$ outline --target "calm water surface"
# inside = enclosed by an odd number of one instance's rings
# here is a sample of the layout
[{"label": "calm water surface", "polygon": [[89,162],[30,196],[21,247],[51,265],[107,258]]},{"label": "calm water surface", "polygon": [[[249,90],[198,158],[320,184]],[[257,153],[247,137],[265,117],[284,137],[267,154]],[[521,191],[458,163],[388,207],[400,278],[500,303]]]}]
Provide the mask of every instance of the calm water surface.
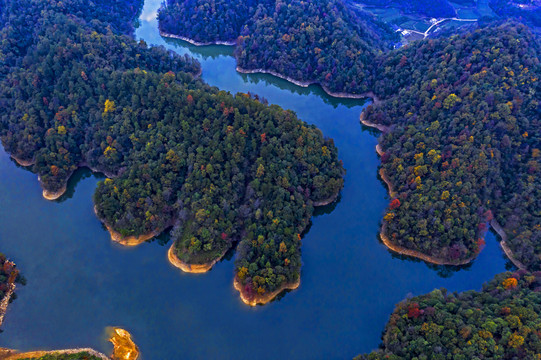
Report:
[{"label": "calm water surface", "polygon": [[300,288],[267,305],[251,308],[244,305],[233,288],[233,253],[208,273],[200,275],[184,274],[166,261],[167,236],[134,248],[126,248],[113,243],[93,212],[92,195],[100,177],[82,169],[70,180],[68,193],[55,203],[44,200],[35,175],[15,164],[4,151],[0,149],[0,249],[16,262],[28,280],[27,286],[18,288],[18,298],[9,308],[0,338],[0,346],[26,350],[42,348],[51,349],[86,346],[108,353],[113,349],[106,341],[105,328],[110,325],[124,327],[132,333],[144,360],[167,359],[317,359],[347,359],[377,347],[385,324],[395,304],[410,294],[421,294],[443,286],[455,291],[476,289],[508,266],[494,236],[489,233],[486,248],[471,266],[460,269],[429,266],[422,262],[396,257],[380,243],[377,236],[381,217],[389,200],[384,187],[377,177],[378,159],[374,150],[378,134],[361,127],[358,118],[364,105],[362,101],[332,99],[316,87],[304,89],[267,75],[241,75],[236,72],[232,49],[227,47],[194,47],[181,42],[166,41],[159,36],[155,16],[161,0],[146,0],[136,38],[197,57],[203,65],[203,78],[210,84],[232,92],[252,92],[262,95],[271,102],[296,111],[300,118],[319,127],[326,135],[334,139],[347,170],[345,186],[339,204],[319,210],[302,243],[303,266]]}]

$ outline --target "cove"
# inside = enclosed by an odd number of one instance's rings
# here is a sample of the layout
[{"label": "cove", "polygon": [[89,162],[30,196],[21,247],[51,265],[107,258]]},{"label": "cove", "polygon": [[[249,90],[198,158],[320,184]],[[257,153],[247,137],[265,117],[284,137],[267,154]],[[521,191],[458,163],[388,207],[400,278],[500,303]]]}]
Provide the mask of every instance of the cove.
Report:
[{"label": "cove", "polygon": [[18,299],[9,307],[0,337],[0,346],[22,350],[91,347],[105,353],[111,353],[112,346],[107,342],[106,326],[118,326],[129,331],[140,349],[142,359],[281,359],[347,359],[377,347],[381,333],[394,305],[409,294],[417,295],[442,287],[457,291],[480,288],[483,283],[510,266],[493,235],[487,234],[487,247],[471,265],[460,268],[438,267],[414,260],[397,256],[387,250],[378,238],[381,217],[389,201],[386,189],[376,173],[379,161],[374,149],[379,134],[360,125],[359,116],[366,102],[328,97],[318,86],[301,88],[269,75],[244,75],[237,73],[231,47],[213,46],[198,48],[183,42],[160,38],[155,15],[162,0],[146,0],[135,38],[195,56],[202,62],[204,81],[230,92],[252,92],[264,97],[270,102],[295,111],[301,119],[319,127],[325,135],[334,139],[347,171],[344,188],[337,203],[318,210],[303,240],[301,286],[269,304],[253,308],[243,305],[232,285],[234,251],[205,275],[184,274],[167,262],[167,251],[170,244],[167,235],[134,248],[127,248],[114,243],[93,212],[92,195],[102,175],[80,169],[69,182],[67,193],[56,202],[44,200],[35,175],[15,164],[4,151],[0,149],[0,249],[16,262],[28,281],[27,286],[17,288]]}]

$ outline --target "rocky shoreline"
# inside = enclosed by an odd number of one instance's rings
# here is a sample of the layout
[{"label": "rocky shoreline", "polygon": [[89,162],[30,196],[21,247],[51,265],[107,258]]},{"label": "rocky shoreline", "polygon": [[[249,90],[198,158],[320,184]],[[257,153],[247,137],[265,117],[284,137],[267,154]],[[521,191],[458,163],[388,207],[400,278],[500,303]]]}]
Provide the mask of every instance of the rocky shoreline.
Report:
[{"label": "rocky shoreline", "polygon": [[21,166],[26,167],[33,166],[35,163],[35,159],[29,160],[24,160],[19,158],[12,154],[10,154],[10,156],[15,162]]},{"label": "rocky shoreline", "polygon": [[329,89],[324,85],[316,81],[300,81],[271,70],[266,70],[261,68],[255,69],[245,69],[237,65],[236,70],[237,72],[245,74],[269,74],[287,81],[301,87],[307,87],[311,85],[318,85],[330,96],[338,98],[356,99],[360,99],[371,98],[375,104],[377,98],[373,92],[369,92],[360,94],[353,94],[342,92],[334,92]]},{"label": "rocky shoreline", "polygon": [[437,265],[448,265],[457,266],[466,265],[475,259],[477,255],[474,255],[462,260],[452,260],[444,259],[433,256],[431,256],[415,250],[409,249],[393,243],[386,234],[387,230],[387,224],[383,224],[380,234],[381,239],[383,244],[389,249],[401,255],[403,255],[417,258],[426,262]]},{"label": "rocky shoreline", "polygon": [[267,304],[283,291],[288,290],[293,290],[297,289],[300,285],[300,278],[294,283],[289,284],[287,283],[283,285],[277,289],[271,292],[261,295],[257,294],[250,298],[246,296],[243,291],[242,286],[238,280],[238,279],[235,275],[234,282],[234,288],[239,292],[241,300],[247,305],[251,306],[262,305]]},{"label": "rocky shoreline", "polygon": [[236,40],[225,41],[203,42],[199,42],[187,37],[182,36],[168,33],[163,31],[160,28],[159,32],[161,37],[171,38],[181,40],[189,43],[195,46],[199,46],[220,45],[232,46],[236,45]]},{"label": "rocky shoreline", "polygon": [[228,250],[227,248],[220,257],[215,259],[210,262],[201,264],[190,264],[183,261],[179,259],[175,252],[175,243],[173,243],[169,249],[167,254],[169,262],[174,266],[178,268],[187,273],[205,273],[212,269],[215,264],[220,261]]},{"label": "rocky shoreline", "polygon": [[[113,229],[111,225],[107,223],[105,219],[101,218],[98,214],[96,206],[94,204],[94,212],[98,218],[106,228],[110,234],[112,241],[113,241],[125,246],[136,246],[161,234],[165,230],[154,230],[153,232],[136,236],[124,236],[120,233]],[[173,225],[174,221],[175,220],[171,220],[164,228],[165,229]]]},{"label": "rocky shoreline", "polygon": [[[365,112],[364,109],[361,113],[360,118],[360,122],[364,125],[368,127],[375,128],[383,133],[386,133],[390,131],[390,127],[383,125],[370,122],[365,119]],[[372,99],[376,99],[378,97],[376,97]],[[374,100],[374,104],[376,103]]]},{"label": "rocky shoreline", "polygon": [[325,206],[331,204],[336,201],[340,193],[340,191],[338,191],[330,197],[329,198],[318,201],[314,201],[313,204],[314,208],[315,207]]},{"label": "rocky shoreline", "polygon": [[493,230],[500,236],[501,240],[499,242],[504,252],[511,262],[519,269],[523,270],[527,270],[526,266],[516,259],[512,251],[509,247],[507,243],[507,235],[504,230],[498,222],[493,218],[490,223]]},{"label": "rocky shoreline", "polygon": [[16,287],[16,283],[12,283],[8,285],[8,289],[4,297],[0,303],[0,327],[3,323],[4,317],[7,311],[8,306]]}]

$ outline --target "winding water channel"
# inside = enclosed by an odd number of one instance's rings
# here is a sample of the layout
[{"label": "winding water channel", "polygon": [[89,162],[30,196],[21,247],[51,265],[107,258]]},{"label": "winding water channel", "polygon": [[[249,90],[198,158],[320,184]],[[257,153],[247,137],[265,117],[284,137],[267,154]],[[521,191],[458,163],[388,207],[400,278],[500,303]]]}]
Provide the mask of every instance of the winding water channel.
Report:
[{"label": "winding water channel", "polygon": [[281,106],[296,111],[300,118],[319,127],[325,135],[334,139],[347,170],[345,187],[337,204],[318,210],[311,227],[303,239],[302,253],[303,263],[300,288],[267,305],[251,308],[242,303],[233,287],[233,252],[208,273],[200,275],[186,274],[167,263],[167,236],[134,248],[126,248],[114,243],[93,213],[92,196],[97,182],[104,177],[80,169],[70,181],[68,191],[59,201],[51,202],[42,198],[36,175],[18,166],[0,148],[0,249],[15,261],[28,280],[27,286],[17,288],[18,298],[8,310],[0,339],[0,346],[24,350],[69,348],[83,346],[110,353],[104,329],[108,326],[118,326],[130,330],[145,360],[174,359],[280,359],[349,358],[377,347],[385,324],[395,304],[410,294],[421,294],[443,286],[454,291],[480,288],[483,283],[509,266],[493,234],[488,234],[486,247],[474,263],[461,269],[429,266],[423,262],[394,256],[377,239],[381,216],[389,200],[383,185],[377,177],[378,158],[374,150],[378,134],[359,125],[359,114],[365,105],[362,101],[335,99],[326,95],[316,86],[301,88],[269,75],[241,75],[236,72],[232,48],[220,46],[198,48],[179,41],[165,40],[159,36],[155,14],[162,0],[146,0],[136,38],[194,56],[202,62],[204,80],[224,90],[256,93]]}]

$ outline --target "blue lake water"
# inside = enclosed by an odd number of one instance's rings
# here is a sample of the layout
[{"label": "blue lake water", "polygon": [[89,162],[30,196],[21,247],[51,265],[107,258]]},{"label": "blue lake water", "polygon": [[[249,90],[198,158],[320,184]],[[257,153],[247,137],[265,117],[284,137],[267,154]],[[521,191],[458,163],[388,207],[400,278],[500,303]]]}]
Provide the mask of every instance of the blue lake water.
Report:
[{"label": "blue lake water", "polygon": [[10,305],[0,336],[0,346],[23,350],[67,348],[85,346],[110,354],[112,348],[106,338],[106,326],[120,326],[131,332],[142,353],[142,360],[169,359],[347,359],[377,347],[386,322],[396,303],[410,294],[417,295],[442,287],[455,291],[479,289],[483,283],[510,266],[493,235],[487,234],[487,247],[470,266],[459,268],[435,267],[419,261],[398,257],[386,249],[377,238],[381,219],[389,200],[385,187],[377,177],[378,158],[374,150],[378,134],[359,125],[359,114],[365,105],[363,101],[334,99],[326,95],[317,87],[301,88],[268,75],[243,75],[236,73],[232,48],[217,46],[198,48],[179,41],[164,40],[159,36],[155,14],[162,0],[146,0],[136,38],[194,56],[202,62],[204,80],[224,90],[256,93],[285,108],[293,109],[301,119],[318,126],[326,136],[333,137],[348,173],[339,203],[319,210],[312,220],[312,226],[303,238],[301,286],[269,304],[252,308],[242,303],[233,287],[233,251],[209,273],[197,275],[184,273],[167,263],[168,237],[164,236],[134,248],[126,248],[114,243],[93,213],[92,194],[101,176],[80,169],[70,181],[68,191],[59,201],[51,202],[43,199],[36,175],[18,166],[0,148],[0,250],[14,260],[28,280],[28,285],[18,288],[18,299]]}]

